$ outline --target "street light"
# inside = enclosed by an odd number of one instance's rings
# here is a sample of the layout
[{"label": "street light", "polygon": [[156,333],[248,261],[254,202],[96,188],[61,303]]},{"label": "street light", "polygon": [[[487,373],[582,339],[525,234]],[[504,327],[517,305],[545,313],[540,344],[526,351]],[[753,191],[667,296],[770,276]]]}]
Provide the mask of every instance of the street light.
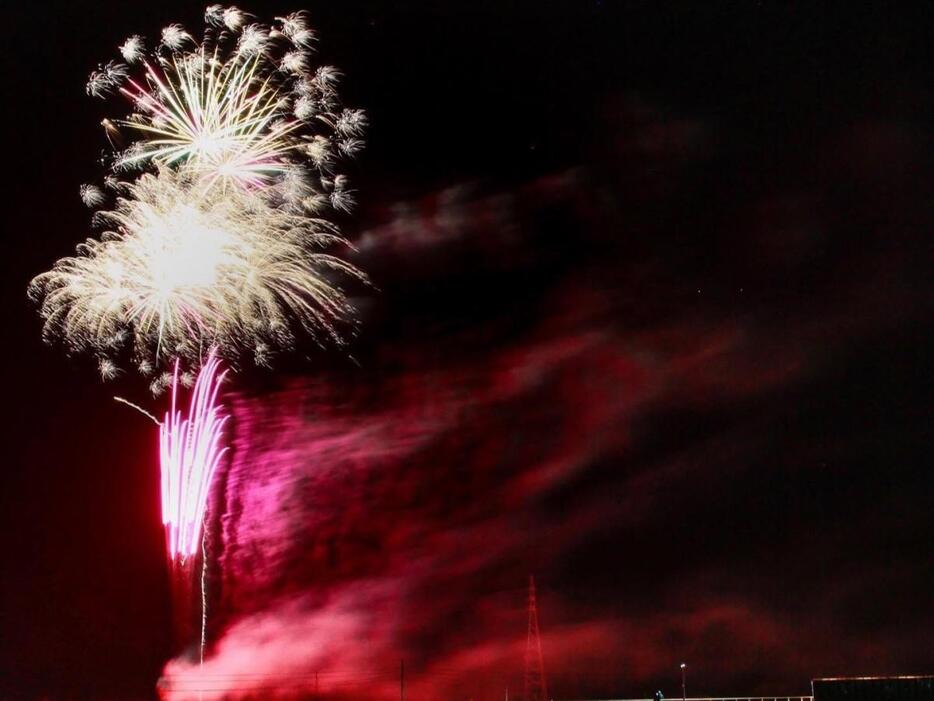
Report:
[{"label": "street light", "polygon": [[682,701],[686,701],[686,664],[681,662],[680,667],[681,671],[682,691]]}]

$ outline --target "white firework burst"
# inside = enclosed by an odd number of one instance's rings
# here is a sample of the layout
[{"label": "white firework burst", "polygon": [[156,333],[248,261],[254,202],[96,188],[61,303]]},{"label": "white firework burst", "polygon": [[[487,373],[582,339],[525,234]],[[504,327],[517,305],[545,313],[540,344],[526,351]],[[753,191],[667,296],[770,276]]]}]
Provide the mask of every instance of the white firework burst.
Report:
[{"label": "white firework burst", "polygon": [[87,93],[92,96],[102,98],[112,93],[119,88],[123,81],[127,76],[129,72],[126,65],[111,61],[90,73],[86,86]]},{"label": "white firework burst", "polygon": [[281,62],[281,70],[297,75],[303,75],[308,69],[308,56],[307,52],[300,50],[292,50],[283,55]]},{"label": "white firework burst", "polygon": [[293,113],[296,118],[302,121],[310,121],[316,114],[316,107],[314,99],[313,99],[307,95],[302,95],[295,101]]},{"label": "white firework burst", "polygon": [[313,138],[309,143],[307,149],[307,153],[314,164],[320,169],[325,169],[331,161],[333,155],[330,140],[320,135]]},{"label": "white firework burst", "polygon": [[353,138],[343,138],[338,143],[338,149],[345,157],[353,157],[363,149],[365,145],[364,140]]},{"label": "white firework burst", "polygon": [[338,175],[333,179],[333,188],[330,194],[330,202],[335,209],[347,212],[351,211],[356,203],[355,195],[352,190],[348,189],[346,176]]},{"label": "white firework burst", "polygon": [[104,204],[107,198],[105,192],[98,186],[91,184],[82,184],[79,189],[79,194],[83,203],[90,208],[96,208]]},{"label": "white firework burst", "polygon": [[244,27],[238,42],[237,48],[239,53],[245,56],[252,56],[265,50],[269,39],[269,30],[262,25],[256,24],[251,24]]},{"label": "white firework burst", "polygon": [[338,282],[342,279],[365,280],[362,273],[330,250],[346,244],[334,225],[321,217],[351,208],[355,197],[338,165],[362,149],[366,117],[362,110],[344,108],[336,88],[341,72],[333,66],[315,66],[310,48],[316,37],[303,11],[285,15],[271,25],[252,21],[254,17],[234,6],[212,5],[205,9],[206,30],[202,42],[177,23],[165,26],[156,45],[133,33],[119,48],[120,60],[101,65],[88,78],[87,93],[102,98],[118,93],[130,102],[126,116],[101,121],[115,153],[103,186],[82,185],[81,198],[93,210],[92,225],[101,234],[80,244],[76,255],[62,259],[30,284],[30,295],[39,302],[47,340],[61,340],[70,350],[94,353],[104,378],[117,373],[116,361],[130,353],[141,373],[151,376],[153,391],[161,391],[168,381],[161,373],[170,359],[183,358],[194,367],[205,348],[214,347],[231,361],[249,356],[264,364],[295,342],[297,333],[340,343],[352,311]]},{"label": "white firework burst", "polygon": [[201,54],[176,56],[165,71],[159,71],[147,63],[147,87],[133,80],[123,92],[134,100],[141,112],[119,123],[143,135],[138,152],[122,156],[119,162],[141,161],[196,170],[208,178],[226,183],[234,181],[246,186],[261,186],[286,169],[290,153],[295,147],[291,134],[300,124],[281,120],[278,91],[268,86],[264,89],[256,77],[259,58],[218,67],[201,60]]},{"label": "white firework burst", "polygon": [[285,17],[276,18],[280,23],[280,31],[286,37],[296,46],[304,48],[310,48],[317,38],[316,32],[308,26],[307,15],[304,11],[300,11],[291,14]]},{"label": "white firework burst", "polygon": [[99,358],[98,363],[98,370],[102,379],[107,380],[113,379],[119,375],[120,371],[117,365],[111,360],[107,358]]},{"label": "white firework burst", "polygon": [[283,17],[275,17],[276,21],[279,22],[281,32],[287,37],[291,39],[298,34],[309,30],[306,11],[298,11]]},{"label": "white firework burst", "polygon": [[295,32],[290,38],[294,45],[307,49],[310,48],[317,39],[316,33],[312,30],[307,28]]},{"label": "white firework burst", "polygon": [[142,59],[145,50],[143,37],[137,34],[134,34],[126,39],[123,44],[119,47],[119,51],[125,61],[129,64],[133,64],[138,62]]},{"label": "white firework burst", "polygon": [[117,193],[125,191],[128,185],[129,184],[121,180],[115,174],[109,174],[104,177],[104,184],[107,189]]},{"label": "white firework burst", "polygon": [[244,24],[248,15],[235,6],[231,6],[223,10],[222,17],[224,25],[231,31],[238,31]]},{"label": "white firework burst", "polygon": [[355,109],[344,109],[339,116],[336,123],[336,129],[342,136],[360,136],[365,131],[367,124],[367,119],[363,110]]},{"label": "white firework burst", "polygon": [[204,19],[207,24],[214,27],[220,27],[224,25],[224,7],[219,4],[208,5],[205,11]]},{"label": "white firework burst", "polygon": [[127,65],[113,61],[109,61],[105,65],[103,69],[106,76],[110,80],[114,87],[119,87],[129,74],[129,69]]},{"label": "white firework burst", "polygon": [[174,23],[165,27],[161,33],[161,44],[174,51],[180,51],[188,43],[194,43],[193,37],[185,30],[181,24]]},{"label": "white firework burst", "polygon": [[314,80],[321,90],[326,91],[335,87],[342,76],[342,72],[334,66],[325,65],[316,68]]},{"label": "white firework burst", "polygon": [[[351,307],[334,277],[366,279],[358,269],[329,251],[346,244],[332,224],[271,205],[265,196],[243,190],[222,191],[169,169],[154,175],[144,174],[109,214],[112,229],[78,247],[78,255],[58,261],[50,271],[33,279],[30,295],[39,302],[47,339],[61,338],[71,350],[89,352],[109,360],[131,339],[136,360],[155,367],[180,356],[195,364],[205,348],[216,346],[231,360],[260,347],[282,349],[294,341],[291,329],[301,329],[315,338],[340,343],[342,324],[351,317]],[[299,191],[303,187],[300,173],[288,180]]]},{"label": "white firework burst", "polygon": [[[291,37],[291,43],[271,40],[275,30],[261,23],[244,24],[248,15],[235,7],[209,6],[204,16],[211,27],[239,27],[238,37],[223,32],[200,46],[179,24],[170,24],[163,32],[163,45],[172,49],[172,54],[157,51],[134,61],[142,70],[141,76],[103,78],[94,83],[94,94],[107,95],[120,82],[126,84],[119,90],[135,107],[134,114],[113,122],[123,128],[121,133],[139,138],[115,160],[115,169],[124,172],[149,165],[197,170],[202,176],[224,187],[235,185],[253,189],[273,186],[308,155],[305,145],[316,136],[330,137],[337,129],[342,137],[359,137],[366,122],[362,110],[343,110],[335,87],[341,72],[333,66],[311,67],[311,54],[298,46],[310,40],[311,32],[304,13],[294,13],[281,19],[281,36]],[[334,158],[313,160],[315,165],[330,171],[336,166]],[[333,152],[333,156],[349,156],[362,143]]]},{"label": "white firework burst", "polygon": [[317,192],[302,200],[302,207],[311,214],[317,214],[323,211],[330,206],[330,199],[325,193]]}]

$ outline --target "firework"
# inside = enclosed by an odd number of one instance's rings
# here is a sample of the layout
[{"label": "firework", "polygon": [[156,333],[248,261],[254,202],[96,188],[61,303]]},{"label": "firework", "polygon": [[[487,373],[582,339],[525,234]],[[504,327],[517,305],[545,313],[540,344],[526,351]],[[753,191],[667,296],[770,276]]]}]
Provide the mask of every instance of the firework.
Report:
[{"label": "firework", "polygon": [[[50,271],[34,278],[29,291],[39,301],[46,339],[62,338],[69,350],[92,353],[102,360],[121,358],[128,349],[142,370],[152,370],[172,359],[183,358],[196,366],[206,348],[217,347],[219,354],[233,361],[246,351],[262,365],[273,352],[290,346],[298,329],[321,341],[341,342],[341,325],[351,318],[351,309],[337,279],[365,279],[361,271],[328,251],[346,243],[331,223],[286,206],[273,206],[265,193],[239,189],[223,191],[191,175],[164,169],[127,184],[113,209],[98,213],[105,230],[98,239],[90,239],[78,247],[78,255],[59,260]],[[282,195],[297,198],[313,196],[294,183],[295,191]],[[116,371],[112,362],[100,363],[110,376]]]},{"label": "firework", "polygon": [[[133,34],[118,50],[128,65],[112,61],[91,74],[87,90],[99,98],[122,92],[135,109],[128,117],[112,121],[138,139],[132,147],[115,155],[114,169],[123,170],[150,165],[192,169],[217,184],[257,188],[268,186],[308,159],[312,149],[317,154],[313,163],[319,175],[329,175],[339,159],[359,151],[359,136],[366,119],[361,110],[343,109],[336,89],[339,70],[324,65],[312,70],[310,48],[315,36],[302,12],[279,18],[271,25],[246,22],[250,16],[235,7],[209,6],[205,13],[207,27],[203,41],[199,42],[178,23],[163,29],[160,44],[147,54],[142,37]],[[309,187],[326,187],[319,179],[309,178]]]},{"label": "firework", "polygon": [[[361,110],[342,108],[336,88],[341,72],[330,66],[313,67],[309,47],[314,38],[304,13],[293,13],[264,26],[237,8],[211,5],[204,14],[207,28],[201,42],[178,23],[166,26],[157,45],[150,50],[140,35],[131,35],[118,49],[126,63],[108,61],[91,74],[87,92],[100,97],[121,93],[135,110],[123,119],[103,119],[107,139],[117,148],[103,187],[83,185],[81,199],[94,211],[91,222],[101,233],[32,281],[29,294],[40,303],[46,340],[61,339],[70,350],[94,353],[103,378],[114,377],[126,350],[146,375],[181,357],[195,367],[209,346],[231,363],[250,352],[259,364],[267,363],[272,354],[291,345],[297,332],[340,343],[352,311],[338,283],[341,276],[365,280],[361,272],[335,255],[335,247],[347,243],[326,216],[328,211],[348,211],[356,200],[345,175],[334,172],[341,159],[359,152],[367,119]],[[164,374],[153,381],[154,391],[169,385]]]},{"label": "firework", "polygon": [[187,417],[177,408],[178,380],[178,362],[172,382],[171,406],[159,428],[163,521],[166,531],[168,553],[171,559],[185,559],[197,554],[211,479],[227,450],[222,444],[227,417],[218,401],[218,393],[227,371],[220,370],[220,362],[212,352],[202,367],[193,388]]},{"label": "firework", "polygon": [[[29,294],[40,306],[45,340],[61,340],[70,351],[93,353],[103,379],[118,376],[121,361],[131,356],[142,374],[151,375],[154,394],[171,387],[171,405],[162,423],[136,404],[120,399],[159,423],[162,505],[168,553],[181,602],[188,599],[191,564],[203,542],[204,517],[212,478],[224,457],[226,415],[217,397],[227,372],[221,370],[221,358],[232,364],[250,353],[258,364],[267,364],[275,351],[290,347],[298,333],[338,343],[353,313],[341,284],[348,278],[365,281],[364,273],[338,256],[336,249],[349,245],[325,213],[351,209],[355,197],[338,165],[361,150],[366,114],[343,106],[336,88],[341,74],[335,67],[314,65],[310,49],[316,37],[303,12],[280,17],[267,26],[237,8],[211,4],[205,12],[206,31],[200,39],[178,24],[167,25],[154,45],[135,33],[116,49],[122,59],[100,64],[89,76],[85,90],[94,97],[122,99],[130,112],[101,122],[113,152],[102,185],[85,184],[78,190],[98,233],[30,282]],[[201,592],[201,657],[205,648],[207,551],[202,549]],[[193,386],[187,414],[178,408],[179,386]],[[187,607],[181,603],[180,620],[187,620]]]}]

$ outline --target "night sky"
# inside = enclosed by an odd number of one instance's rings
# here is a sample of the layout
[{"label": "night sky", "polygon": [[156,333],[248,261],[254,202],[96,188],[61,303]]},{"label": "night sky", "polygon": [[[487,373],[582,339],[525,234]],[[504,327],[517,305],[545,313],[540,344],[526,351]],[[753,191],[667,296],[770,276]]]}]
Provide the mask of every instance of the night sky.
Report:
[{"label": "night sky", "polygon": [[[356,291],[362,331],[345,352],[302,346],[271,370],[238,372],[227,396],[234,418],[233,455],[211,499],[208,675],[215,698],[309,693],[316,671],[324,698],[396,698],[399,661],[405,659],[411,701],[494,699],[522,694],[528,575],[536,575],[546,672],[553,699],[679,695],[679,662],[688,662],[688,694],[806,694],[813,676],[934,672],[930,362],[934,348],[930,233],[934,230],[933,12],[791,3],[661,3],[636,1],[244,3],[264,21],[305,6],[320,36],[319,57],[344,69],[343,95],[371,115],[368,146],[350,172],[362,206],[342,223],[375,287]],[[114,110],[84,95],[85,76],[132,32],[152,36],[169,21],[200,29],[203,6],[192,2],[106,3],[23,3],[5,8],[2,66],[5,118],[3,302],[6,454],[0,498],[0,698],[150,699],[161,674],[167,689],[190,690],[196,665],[172,648],[170,598],[159,512],[156,437],[151,423],[112,399],[117,394],[163,411],[137,374],[101,383],[91,361],[44,345],[26,284],[91,233],[77,186],[103,177],[101,118]]]}]

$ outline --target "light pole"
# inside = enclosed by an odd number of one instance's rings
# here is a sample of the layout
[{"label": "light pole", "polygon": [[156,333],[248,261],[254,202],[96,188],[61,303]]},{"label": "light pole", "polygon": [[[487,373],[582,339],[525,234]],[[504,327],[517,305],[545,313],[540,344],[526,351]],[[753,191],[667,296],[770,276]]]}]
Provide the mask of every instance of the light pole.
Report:
[{"label": "light pole", "polygon": [[681,671],[682,691],[682,701],[686,701],[686,664],[681,662],[680,667]]}]

